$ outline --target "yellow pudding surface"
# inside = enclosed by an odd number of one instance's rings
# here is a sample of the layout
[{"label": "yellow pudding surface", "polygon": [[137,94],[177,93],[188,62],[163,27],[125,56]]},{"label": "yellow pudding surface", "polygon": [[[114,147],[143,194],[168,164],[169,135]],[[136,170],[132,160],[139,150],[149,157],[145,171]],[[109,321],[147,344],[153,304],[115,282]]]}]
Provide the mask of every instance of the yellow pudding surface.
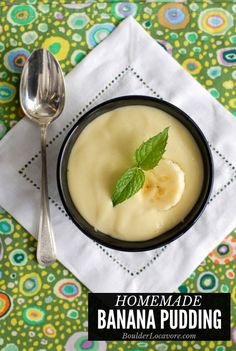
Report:
[{"label": "yellow pudding surface", "polygon": [[[69,191],[75,206],[84,218],[97,230],[122,240],[133,241],[141,241],[150,239],[163,233],[172,228],[183,220],[193,207],[200,195],[203,179],[203,164],[199,149],[194,139],[185,126],[172,116],[161,110],[145,106],[128,106],[115,109],[96,118],[82,131],[73,147],[69,158],[67,175]],[[174,162],[184,172],[184,191],[178,203],[171,208],[162,210],[156,204],[146,193],[145,189],[142,189],[132,197],[117,206],[113,207],[111,199],[113,190],[117,181],[124,172],[134,164],[133,157],[136,149],[146,140],[161,132],[165,127],[169,127],[169,135],[166,149],[163,158]],[[146,171],[146,179],[151,174]]]}]

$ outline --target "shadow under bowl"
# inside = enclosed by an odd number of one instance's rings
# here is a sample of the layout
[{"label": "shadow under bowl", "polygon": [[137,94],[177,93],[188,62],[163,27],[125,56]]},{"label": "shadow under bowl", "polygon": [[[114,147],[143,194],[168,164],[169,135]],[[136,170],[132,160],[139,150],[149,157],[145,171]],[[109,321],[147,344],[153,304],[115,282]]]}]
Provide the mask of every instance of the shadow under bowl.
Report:
[{"label": "shadow under bowl", "polygon": [[[163,100],[145,96],[136,96],[132,95],[117,98],[107,101],[95,107],[83,115],[68,133],[63,143],[59,154],[57,168],[57,179],[58,187],[61,199],[66,211],[73,222],[85,235],[99,243],[110,248],[123,251],[143,251],[157,248],[165,245],[178,238],[192,227],[201,215],[208,201],[211,191],[213,180],[213,162],[209,146],[203,133],[194,121],[184,112],[175,106]],[[168,231],[151,239],[144,241],[125,241],[114,238],[97,230],[83,218],[75,206],[71,198],[68,186],[67,177],[68,160],[73,147],[80,134],[89,123],[105,113],[124,106],[136,106],[139,105],[152,107],[163,111],[171,115],[182,123],[189,131],[195,140],[201,153],[203,164],[203,182],[201,191],[198,199],[194,206],[187,215],[184,220]]]}]

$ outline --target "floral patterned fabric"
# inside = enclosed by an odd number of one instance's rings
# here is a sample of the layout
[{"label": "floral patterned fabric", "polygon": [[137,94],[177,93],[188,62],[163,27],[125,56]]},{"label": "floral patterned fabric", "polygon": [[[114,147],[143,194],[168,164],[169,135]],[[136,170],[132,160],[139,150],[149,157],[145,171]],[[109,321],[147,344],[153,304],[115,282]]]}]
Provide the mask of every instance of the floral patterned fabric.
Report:
[{"label": "floral patterned fabric", "polygon": [[[236,116],[236,34],[235,27],[236,1],[194,1],[172,2],[166,0],[155,2],[109,2],[83,2],[75,1],[71,3],[64,1],[57,2],[30,0],[26,1],[0,1],[0,139],[22,116],[18,96],[20,74],[25,61],[35,47],[47,47],[59,60],[64,72],[67,73],[85,57],[87,53],[109,34],[123,18],[131,15],[191,74],[217,99]],[[188,351],[201,350],[230,351],[236,349],[236,286],[235,281],[236,259],[236,231],[231,233],[205,260],[178,289],[181,292],[231,292],[231,320],[232,334],[231,341],[184,341],[136,342],[132,341],[92,342],[87,340],[87,289],[64,267],[57,261],[49,269],[38,265],[35,258],[36,242],[4,209],[0,209],[0,351],[58,351],[62,350],[71,351],[89,350],[98,351],[127,351],[181,350]]]}]

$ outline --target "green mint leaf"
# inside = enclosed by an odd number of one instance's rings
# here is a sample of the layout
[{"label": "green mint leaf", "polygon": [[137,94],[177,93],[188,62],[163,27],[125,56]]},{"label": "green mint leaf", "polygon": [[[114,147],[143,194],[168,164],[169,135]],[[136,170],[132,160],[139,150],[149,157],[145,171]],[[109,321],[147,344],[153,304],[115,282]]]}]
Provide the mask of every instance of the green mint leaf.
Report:
[{"label": "green mint leaf", "polygon": [[137,167],[132,167],[134,168],[130,168],[121,176],[116,184],[115,188],[112,195],[112,200],[113,206],[115,206],[120,203],[126,200],[132,196],[140,190],[144,184],[145,178],[144,172],[139,168]]},{"label": "green mint leaf", "polygon": [[135,157],[136,165],[146,171],[152,169],[157,166],[163,155],[165,151],[165,148],[167,144],[168,136],[168,132],[169,128],[165,128],[162,132],[144,142],[143,143],[136,151],[135,153]]}]

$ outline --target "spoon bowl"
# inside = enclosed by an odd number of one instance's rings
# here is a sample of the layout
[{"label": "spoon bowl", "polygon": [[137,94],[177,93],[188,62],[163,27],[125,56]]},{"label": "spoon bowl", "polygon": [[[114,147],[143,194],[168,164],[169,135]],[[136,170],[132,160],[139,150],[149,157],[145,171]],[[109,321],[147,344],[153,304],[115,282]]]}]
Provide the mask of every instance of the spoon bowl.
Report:
[{"label": "spoon bowl", "polygon": [[37,49],[29,57],[23,69],[20,85],[20,100],[21,106],[26,116],[40,126],[42,166],[41,187],[41,208],[38,237],[37,256],[39,264],[46,266],[52,264],[56,259],[56,251],[54,237],[50,217],[48,196],[47,173],[46,148],[46,134],[48,125],[54,120],[59,117],[63,110],[65,102],[65,88],[63,74],[59,64],[53,55],[48,51],[44,49]]},{"label": "spoon bowl", "polygon": [[24,66],[20,86],[20,99],[22,108],[27,117],[40,124],[48,124],[58,117],[63,110],[65,102],[65,88],[63,75],[59,64],[53,55],[45,49],[40,48],[34,51],[30,56]]}]

